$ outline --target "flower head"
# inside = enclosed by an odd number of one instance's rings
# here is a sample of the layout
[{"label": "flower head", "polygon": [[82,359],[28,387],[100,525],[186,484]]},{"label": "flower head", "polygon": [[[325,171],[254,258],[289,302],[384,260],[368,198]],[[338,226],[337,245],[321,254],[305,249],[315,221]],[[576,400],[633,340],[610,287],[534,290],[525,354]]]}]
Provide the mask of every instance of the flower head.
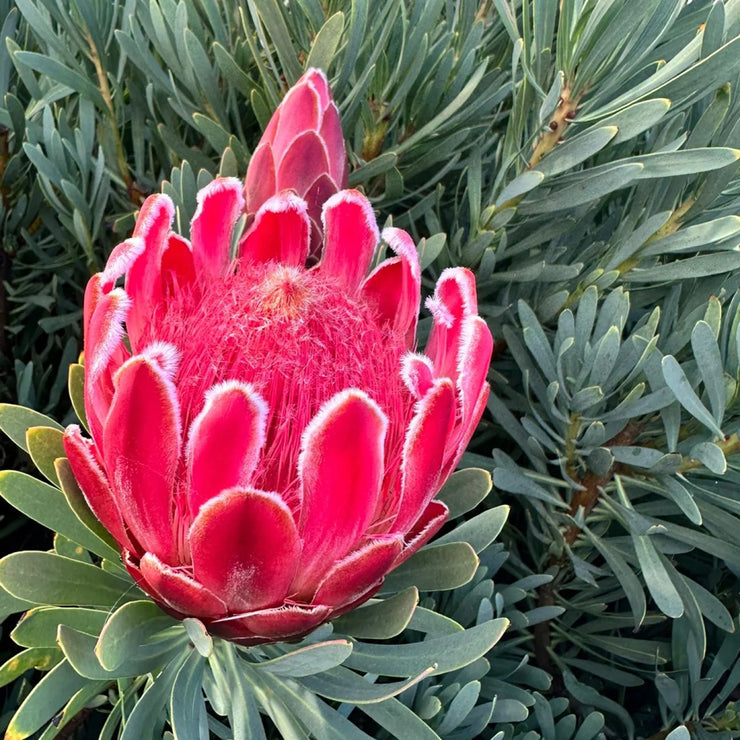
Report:
[{"label": "flower head", "polygon": [[246,178],[244,192],[248,217],[252,218],[269,197],[290,188],[306,201],[311,227],[311,252],[315,257],[321,245],[321,212],[323,204],[330,196],[347,186],[348,163],[339,115],[325,75],[320,69],[308,70],[288,92],[272,117],[252,157]]},{"label": "flower head", "polygon": [[133,236],[113,250],[104,271],[91,278],[85,294],[85,409],[92,441],[71,425],[64,437],[70,464],[92,510],[118,542],[125,565],[138,584],[173,615],[200,617],[213,633],[248,644],[295,637],[372,596],[388,572],[424,544],[444,523],[448,509],[433,497],[457,463],[482,412],[488,391],[485,378],[492,347],[491,333],[477,313],[473,274],[461,268],[443,271],[429,305],[435,320],[425,354],[414,351],[421,273],[413,241],[404,231],[390,228],[381,235],[394,254],[368,273],[380,237],[369,202],[357,191],[345,190],[328,199],[323,209],[324,243],[319,263],[308,269],[310,219],[305,201],[288,192],[269,199],[256,213],[255,224],[231,258],[232,231],[244,207],[240,182],[220,178],[199,192],[190,241],[170,231],[174,207],[166,195],[153,195],[143,205]]}]

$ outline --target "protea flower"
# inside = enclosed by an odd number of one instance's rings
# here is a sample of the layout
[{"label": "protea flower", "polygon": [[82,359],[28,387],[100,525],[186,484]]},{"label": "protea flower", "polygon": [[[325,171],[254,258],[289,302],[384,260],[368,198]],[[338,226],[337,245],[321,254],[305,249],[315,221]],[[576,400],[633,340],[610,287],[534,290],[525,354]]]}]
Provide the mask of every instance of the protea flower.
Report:
[{"label": "protea flower", "polygon": [[250,220],[270,197],[287,189],[292,189],[307,202],[307,209],[311,224],[311,251],[314,256],[318,253],[321,243],[321,208],[329,197],[347,186],[348,164],[339,114],[323,71],[313,68],[308,70],[288,92],[272,117],[251,159],[245,183],[246,211]]},{"label": "protea flower", "polygon": [[[174,206],[164,194],[149,197],[142,208],[132,237],[115,248],[104,271],[91,278],[85,293],[85,409],[92,440],[84,439],[78,426],[69,426],[64,439],[69,461],[91,509],[118,542],[125,565],[137,583],[172,615],[199,617],[213,633],[247,644],[295,637],[372,596],[388,572],[424,544],[442,526],[449,511],[433,497],[457,463],[481,415],[489,391],[485,379],[492,348],[491,334],[477,312],[473,275],[463,268],[445,269],[428,304],[435,321],[425,353],[414,352],[421,273],[414,244],[406,232],[389,227],[381,237],[395,254],[368,273],[380,237],[369,202],[357,191],[345,190],[328,199],[323,211],[324,241],[320,262],[307,270],[310,223],[306,202],[289,192],[269,199],[257,213],[254,227],[231,257],[232,230],[244,207],[240,181],[220,178],[200,191],[189,241],[170,231]],[[125,274],[125,288],[115,286]]]}]

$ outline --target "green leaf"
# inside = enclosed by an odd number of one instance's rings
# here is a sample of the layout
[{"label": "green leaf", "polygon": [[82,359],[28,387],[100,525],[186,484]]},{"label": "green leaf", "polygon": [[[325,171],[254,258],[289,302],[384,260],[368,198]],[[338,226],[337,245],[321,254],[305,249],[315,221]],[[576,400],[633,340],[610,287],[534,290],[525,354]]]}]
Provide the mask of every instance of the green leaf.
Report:
[{"label": "green leaf", "polygon": [[59,487],[59,482],[54,465],[55,459],[66,456],[62,440],[64,433],[50,427],[39,426],[29,428],[26,433],[26,446],[33,461],[38,469],[54,486]]},{"label": "green leaf", "polygon": [[636,283],[656,283],[660,285],[668,285],[679,280],[691,280],[717,274],[728,274],[740,268],[740,253],[723,251],[674,261],[666,264],[661,264],[648,268],[635,268],[629,272],[629,281]]},{"label": "green leaf", "polygon": [[301,75],[301,70],[291,38],[290,32],[286,23],[280,3],[276,0],[261,0],[258,5],[254,0],[248,0],[248,4],[253,15],[258,15],[264,24],[273,43],[289,85],[293,85]]},{"label": "green leaf", "polygon": [[488,494],[492,487],[491,475],[488,471],[478,468],[467,468],[453,473],[436,496],[436,498],[444,503],[450,511],[449,518],[454,519],[475,508]]},{"label": "green leaf", "polygon": [[499,466],[494,469],[493,476],[493,484],[502,490],[513,493],[541,500],[559,508],[567,509],[568,505],[562,500],[558,498],[526,475],[518,470],[513,470]]},{"label": "green leaf", "polygon": [[702,520],[701,513],[692,495],[682,484],[679,480],[672,476],[668,476],[662,479],[666,489],[667,494],[688,518],[693,523],[697,525],[702,525]]},{"label": "green leaf", "polygon": [[710,91],[732,77],[733,71],[740,63],[740,38],[735,38],[712,54],[692,65],[676,75],[676,62],[663,65],[652,75],[620,96],[610,101],[607,106],[582,116],[582,120],[591,120],[620,109],[629,104],[649,96],[653,98],[668,98],[674,103],[685,104],[702,96],[706,91]]},{"label": "green leaf", "polygon": [[0,687],[6,686],[17,679],[28,671],[34,669],[47,672],[63,658],[61,652],[56,646],[52,648],[31,648],[23,650],[12,657],[0,666]]},{"label": "green leaf", "polygon": [[433,731],[429,725],[420,718],[410,709],[396,699],[392,698],[376,704],[365,704],[357,705],[359,709],[391,734],[395,738],[412,738],[416,740],[439,740],[439,735]]},{"label": "green leaf", "polygon": [[430,666],[427,670],[406,680],[397,682],[384,682],[379,684],[371,683],[353,672],[346,669],[338,668],[319,675],[314,675],[304,678],[301,683],[318,695],[337,701],[358,705],[363,704],[376,703],[397,695],[430,675],[434,669]]},{"label": "green leaf", "polygon": [[518,176],[506,185],[497,198],[495,204],[496,208],[500,208],[506,203],[531,191],[543,182],[545,178],[545,173],[537,169],[538,170],[528,170]]},{"label": "green leaf", "polygon": [[715,420],[703,404],[693,389],[680,364],[672,355],[666,355],[662,360],[661,364],[664,378],[667,384],[683,407],[695,418],[704,425],[717,437],[723,438],[723,433]]},{"label": "green leaf", "polygon": [[179,740],[200,740],[209,736],[208,725],[208,718],[203,695],[202,684],[206,662],[203,656],[196,650],[191,650],[190,654],[179,670],[173,683],[170,701],[170,719],[174,736]]},{"label": "green leaf", "polygon": [[721,448],[716,444],[712,442],[702,442],[692,446],[689,452],[689,458],[700,461],[704,466],[717,475],[724,475],[727,470],[727,461]]},{"label": "green leaf", "polygon": [[680,725],[673,730],[667,735],[665,736],[665,740],[691,740],[691,735],[689,731],[685,725]]},{"label": "green leaf", "polygon": [[67,86],[76,92],[82,97],[91,101],[101,110],[106,110],[106,105],[98,87],[88,78],[76,71],[71,69],[60,62],[46,55],[28,51],[15,51],[14,58],[21,64],[27,66],[38,72],[43,76]]},{"label": "green leaf", "polygon": [[277,658],[257,664],[257,668],[278,675],[297,678],[308,676],[328,670],[342,664],[351,653],[353,648],[352,642],[346,640],[340,639],[309,645],[287,653]]},{"label": "green leaf", "polygon": [[[110,671],[115,671],[131,657],[136,655],[148,646],[153,646],[165,630],[179,627],[177,621],[167,615],[152,601],[142,599],[125,604],[117,609],[107,621],[101,632],[95,648],[95,653],[102,667]],[[178,638],[184,641],[186,637],[183,630]]]},{"label": "green leaf", "polygon": [[62,730],[84,710],[96,705],[100,695],[104,693],[109,685],[109,681],[99,681],[90,683],[75,693],[59,713],[55,715],[51,722],[38,740],[51,740],[59,736],[65,737]]},{"label": "green leaf", "polygon": [[472,547],[466,542],[454,542],[448,544],[426,546],[386,576],[380,593],[393,593],[415,585],[420,591],[434,591],[455,589],[471,580],[478,566],[479,560]]},{"label": "green leaf", "polygon": [[93,565],[46,552],[24,551],[9,554],[0,561],[0,584],[13,595],[40,605],[111,607],[118,603],[136,598],[140,593],[134,585]]},{"label": "green leaf", "polygon": [[57,646],[57,632],[60,624],[90,634],[99,634],[108,616],[108,612],[94,609],[53,607],[42,606],[33,608],[26,612],[11,633],[12,639],[19,645],[26,647],[37,647],[44,648]]},{"label": "green leaf", "polygon": [[14,597],[0,586],[0,620],[4,621],[10,615],[27,610],[36,605],[31,602]]},{"label": "green leaf", "polygon": [[733,237],[740,233],[740,217],[734,216],[727,216],[681,229],[675,233],[652,242],[639,253],[641,257],[696,250],[697,248]]},{"label": "green leaf", "polygon": [[258,706],[248,677],[240,664],[244,662],[237,658],[235,645],[221,640],[215,647],[217,655],[223,655],[224,671],[231,679],[228,683],[228,688],[230,696],[230,704],[228,711],[230,726],[233,733],[233,740],[266,740],[266,735],[262,723]]},{"label": "green leaf", "polygon": [[[144,693],[134,705],[133,709],[124,724],[124,728],[119,740],[154,740],[157,728],[162,726],[164,719],[164,712],[171,696],[172,689],[177,675],[188,656],[188,652],[183,649],[150,684]],[[161,731],[156,737],[162,738]]]},{"label": "green leaf", "polygon": [[684,613],[684,606],[680,596],[672,582],[649,536],[645,535],[632,535],[632,540],[645,583],[659,609],[669,617],[678,618]]},{"label": "green leaf", "polygon": [[93,680],[107,680],[134,677],[161,670],[173,656],[175,652],[180,652],[184,646],[181,641],[179,645],[164,642],[154,645],[147,652],[141,649],[129,655],[127,660],[114,670],[104,669],[96,655],[97,637],[60,624],[58,631],[58,642],[66,658],[78,674]]},{"label": "green leaf", "polygon": [[712,328],[704,321],[699,321],[692,330],[691,339],[692,351],[698,367],[708,396],[713,417],[720,425],[724,416],[726,395],[723,372],[723,364],[720,351]]},{"label": "green leaf", "polygon": [[[270,707],[276,697],[289,711],[294,726],[296,718],[305,730],[300,734],[277,725],[282,737],[299,738],[315,737],[324,740],[371,740],[370,736],[363,732],[344,716],[323,702],[314,694],[296,682],[285,681],[268,673],[263,673],[263,686],[258,687],[265,693],[269,691]],[[271,711],[270,716],[277,723],[278,717]],[[261,698],[263,707],[267,700]]]},{"label": "green leaf", "polygon": [[118,545],[110,534],[102,525],[91,511],[71,469],[69,461],[65,458],[55,460],[55,469],[67,504],[79,521],[104,544],[105,548],[101,550],[95,548],[101,548],[96,542],[94,547],[89,548],[94,552],[113,562],[119,560]]},{"label": "green leaf", "polygon": [[416,587],[412,586],[384,600],[369,602],[342,615],[333,621],[335,631],[362,639],[388,639],[401,633],[409,624],[418,603],[419,595]]},{"label": "green leaf", "polygon": [[207,631],[205,625],[198,618],[186,618],[181,622],[189,639],[200,655],[205,658],[209,658],[213,653],[213,639]]},{"label": "green leaf", "polygon": [[10,404],[0,404],[0,429],[20,448],[27,452],[26,435],[27,430],[32,427],[46,426],[60,431],[64,431],[63,427],[53,420],[43,414],[21,406]]},{"label": "green leaf", "polygon": [[580,702],[587,706],[591,706],[617,716],[626,728],[630,738],[634,737],[634,724],[630,715],[621,704],[611,700],[600,694],[594,687],[578,682],[570,671],[564,670],[563,677],[567,691]]},{"label": "green leaf", "polygon": [[711,622],[727,632],[734,632],[735,626],[731,614],[721,601],[701,585],[687,577],[684,577],[684,581],[687,587],[693,596],[702,614]]},{"label": "green leaf", "polygon": [[610,547],[608,541],[604,541],[590,531],[589,527],[583,527],[583,531],[605,560],[623,588],[631,608],[636,629],[642,624],[646,614],[646,601],[643,589],[638,578],[615,547]]},{"label": "green leaf", "polygon": [[0,471],[0,495],[10,504],[30,518],[48,528],[64,535],[102,557],[118,559],[118,553],[103,542],[81,522],[71,509],[62,493],[56,488],[26,474],[14,471]]},{"label": "green leaf", "polygon": [[77,691],[87,686],[89,681],[77,674],[65,659],[50,670],[31,691],[13,716],[5,734],[5,740],[23,740],[44,726],[71,698]]},{"label": "green leaf", "polygon": [[24,473],[13,471],[0,471],[0,495],[11,505],[33,520],[52,530],[60,533],[102,557],[118,559],[118,553],[105,543],[84,525],[70,508],[63,494],[58,489]]},{"label": "green leaf", "polygon": [[613,164],[593,174],[589,171],[574,184],[552,189],[545,193],[541,191],[521,202],[519,210],[520,214],[527,215],[550,213],[565,209],[572,209],[591,202],[616,190],[626,187],[641,175],[644,167],[641,163]]},{"label": "green leaf", "polygon": [[523,337],[526,345],[545,377],[547,381],[555,380],[558,375],[552,350],[549,342],[534,312],[525,301],[519,300],[518,305],[519,318],[523,329]]},{"label": "green leaf", "polygon": [[446,244],[447,235],[443,233],[438,233],[428,237],[422,237],[417,244],[417,249],[419,257],[420,268],[423,272],[438,258]]},{"label": "green leaf", "polygon": [[719,147],[709,147],[669,152],[658,152],[624,160],[625,163],[636,162],[643,165],[643,169],[639,175],[640,179],[670,177],[700,173],[722,168],[734,163],[740,158],[740,151],[736,149]]},{"label": "green leaf", "polygon": [[636,103],[599,122],[599,126],[615,126],[619,129],[617,135],[612,141],[613,145],[624,142],[653,127],[670,109],[671,101],[665,98],[657,98]]},{"label": "green leaf", "polygon": [[565,141],[546,156],[531,172],[542,172],[546,177],[550,177],[570,169],[592,156],[605,147],[617,134],[619,129],[613,125],[593,128]]},{"label": "green leaf", "polygon": [[326,21],[317,34],[305,65],[306,69],[313,67],[321,69],[328,73],[330,67],[339,45],[344,28],[344,13],[336,12]]},{"label": "green leaf", "polygon": [[437,675],[462,668],[487,653],[500,639],[509,625],[509,619],[494,619],[453,635],[432,638],[425,641],[408,644],[380,645],[357,642],[352,653],[345,662],[346,666],[359,671],[388,676],[405,677],[419,674],[431,666],[436,665],[433,674]]},{"label": "green leaf", "polygon": [[506,504],[488,510],[457,526],[454,530],[435,540],[435,545],[441,545],[452,542],[467,542],[472,546],[476,553],[479,553],[491,544],[501,531],[507,519],[510,509]]}]

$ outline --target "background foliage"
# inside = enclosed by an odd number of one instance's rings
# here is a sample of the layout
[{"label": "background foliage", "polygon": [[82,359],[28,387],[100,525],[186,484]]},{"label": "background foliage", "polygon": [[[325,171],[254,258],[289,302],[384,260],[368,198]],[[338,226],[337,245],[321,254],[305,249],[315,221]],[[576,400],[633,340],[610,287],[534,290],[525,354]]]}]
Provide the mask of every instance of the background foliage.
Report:
[{"label": "background foliage", "polygon": [[[476,270],[481,308],[497,339],[488,412],[464,463],[491,470],[495,487],[485,506],[509,503],[512,513],[496,544],[484,549],[474,581],[456,591],[424,593],[421,601],[466,627],[505,615],[512,625],[493,651],[462,671],[429,677],[398,695],[439,737],[544,740],[641,737],[653,740],[740,737],[738,631],[740,556],[740,217],[740,102],[740,0],[482,0],[242,0],[0,0],[0,177],[2,389],[5,397],[65,421],[72,417],[66,395],[67,369],[80,350],[81,297],[85,282],[129,229],[142,198],[162,187],[180,205],[180,224],[186,231],[198,187],[218,173],[242,176],[263,128],[288,86],[310,65],[327,70],[341,114],[351,162],[350,183],[367,191],[382,221],[390,218],[417,238],[428,290],[444,266],[462,264]],[[12,685],[5,698],[9,713],[28,690],[27,678]],[[96,737],[100,705],[77,731]],[[5,519],[5,548],[19,523]],[[7,447],[5,467],[23,465]]]}]

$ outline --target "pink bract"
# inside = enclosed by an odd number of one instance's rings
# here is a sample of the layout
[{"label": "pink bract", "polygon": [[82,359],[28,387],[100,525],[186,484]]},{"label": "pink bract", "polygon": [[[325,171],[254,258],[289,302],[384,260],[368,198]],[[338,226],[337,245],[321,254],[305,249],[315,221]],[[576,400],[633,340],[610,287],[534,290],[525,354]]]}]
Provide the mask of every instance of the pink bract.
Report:
[{"label": "pink bract", "polygon": [[321,214],[323,204],[329,197],[347,186],[348,163],[339,114],[323,71],[313,68],[308,70],[288,92],[274,113],[251,159],[245,183],[245,208],[250,220],[270,197],[290,188],[306,201],[311,227],[311,254],[316,257],[321,247]]},{"label": "pink bract", "polygon": [[[345,190],[328,199],[323,210],[324,241],[319,263],[308,269],[310,223],[306,202],[289,192],[271,198],[257,211],[254,225],[231,257],[232,232],[244,206],[241,182],[224,177],[200,191],[189,241],[171,231],[174,209],[169,197],[154,194],[143,205],[132,237],[115,248],[105,268],[91,279],[85,293],[85,408],[91,441],[73,424],[63,437],[70,464],[93,512],[118,542],[124,563],[139,586],[175,617],[199,617],[212,633],[246,644],[294,638],[371,597],[387,573],[428,541],[447,519],[447,507],[433,498],[456,465],[482,413],[489,389],[485,379],[492,348],[491,334],[477,312],[473,274],[461,267],[444,270],[428,303],[434,322],[425,353],[415,351],[415,331],[420,299],[420,271],[415,246],[406,232],[391,228],[379,234],[369,201],[357,191]],[[381,237],[394,254],[369,271]]]}]

